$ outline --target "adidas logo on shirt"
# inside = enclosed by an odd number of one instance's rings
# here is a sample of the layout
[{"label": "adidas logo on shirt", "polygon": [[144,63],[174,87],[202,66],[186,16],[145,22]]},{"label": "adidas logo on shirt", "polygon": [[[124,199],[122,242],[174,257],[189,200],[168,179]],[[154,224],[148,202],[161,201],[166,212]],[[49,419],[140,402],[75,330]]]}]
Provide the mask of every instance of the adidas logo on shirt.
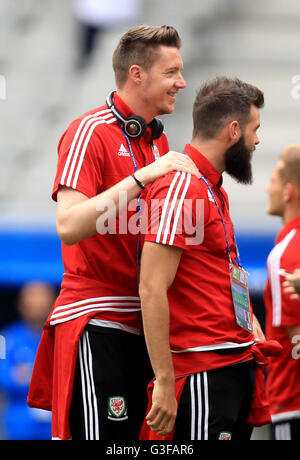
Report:
[{"label": "adidas logo on shirt", "polygon": [[127,150],[125,146],[122,143],[119,149],[118,154],[120,156],[124,156],[129,157],[130,155],[130,154]]}]

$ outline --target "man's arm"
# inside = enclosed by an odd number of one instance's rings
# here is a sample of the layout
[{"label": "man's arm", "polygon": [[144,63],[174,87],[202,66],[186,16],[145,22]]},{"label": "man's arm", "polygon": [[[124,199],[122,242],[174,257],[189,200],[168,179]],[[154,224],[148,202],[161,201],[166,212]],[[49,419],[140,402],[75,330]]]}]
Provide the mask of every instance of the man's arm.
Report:
[{"label": "man's arm", "polygon": [[141,263],[140,294],[145,337],[149,355],[156,379],[152,397],[152,407],[147,416],[148,423],[152,430],[163,436],[172,431],[175,421],[177,413],[177,403],[175,395],[175,377],[169,339],[169,307],[167,293],[168,289],[173,283],[181,257],[182,250],[173,246],[163,245],[149,242],[145,242],[143,250]]},{"label": "man's arm", "polygon": [[[97,230],[97,221],[100,216],[108,210],[108,206],[111,205],[116,216],[125,209],[129,202],[139,195],[141,189],[130,175],[129,176],[109,189],[98,195],[90,199],[79,191],[66,187],[62,187],[57,194],[57,207],[56,224],[58,235],[65,244],[71,245],[76,243],[95,234]],[[170,152],[151,164],[137,171],[135,175],[139,181],[146,185],[173,170],[184,171],[200,177],[200,174],[193,161],[186,155],[176,152]],[[120,203],[120,192],[122,192],[122,198]]]},{"label": "man's arm", "polygon": [[263,332],[260,324],[256,316],[254,314],[253,316],[253,333],[255,337],[255,340],[258,341],[265,342],[266,340],[265,336]]}]

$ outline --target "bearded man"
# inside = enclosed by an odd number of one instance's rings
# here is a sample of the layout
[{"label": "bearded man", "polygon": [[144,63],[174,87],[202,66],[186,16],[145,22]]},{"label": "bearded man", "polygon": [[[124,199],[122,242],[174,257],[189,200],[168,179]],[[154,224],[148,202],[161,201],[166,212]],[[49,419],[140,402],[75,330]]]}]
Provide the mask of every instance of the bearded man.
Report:
[{"label": "bearded man", "polygon": [[260,110],[264,104],[264,95],[259,89],[238,79],[218,77],[203,84],[196,97],[193,109],[194,130],[191,143],[186,145],[184,151],[195,163],[202,175],[200,179],[184,173],[171,172],[153,183],[147,196],[148,228],[143,247],[139,290],[141,299],[144,329],[147,346],[155,377],[149,385],[149,410],[141,432],[141,439],[207,440],[227,439],[250,439],[252,428],[270,421],[270,414],[262,416],[263,410],[254,412],[251,408],[267,409],[267,404],[254,400],[250,372],[259,348],[262,352],[258,361],[263,362],[266,342],[260,327],[252,311],[247,282],[247,274],[241,264],[229,211],[228,197],[222,186],[222,174],[226,172],[240,183],[248,184],[252,182],[251,158],[258,141],[257,131],[260,126]]}]

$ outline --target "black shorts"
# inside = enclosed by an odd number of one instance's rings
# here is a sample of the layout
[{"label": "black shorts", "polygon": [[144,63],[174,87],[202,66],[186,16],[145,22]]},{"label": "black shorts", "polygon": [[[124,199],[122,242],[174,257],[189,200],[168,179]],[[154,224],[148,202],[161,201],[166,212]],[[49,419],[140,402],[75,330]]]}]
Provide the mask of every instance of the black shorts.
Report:
[{"label": "black shorts", "polygon": [[250,440],[252,432],[252,427],[247,424],[248,419],[253,398],[253,388],[252,379],[248,363],[244,363],[218,369],[199,373],[189,376],[186,382],[179,405],[175,429],[175,440]]},{"label": "black shorts", "polygon": [[299,442],[300,436],[300,419],[289,419],[291,420],[282,421],[272,424],[271,434],[272,440],[298,440]]},{"label": "black shorts", "polygon": [[141,426],[146,413],[147,405],[147,386],[153,375],[145,344],[144,338],[121,330],[96,326],[88,325],[80,339],[73,391],[73,396],[70,414],[71,434],[73,440],[138,440]]}]

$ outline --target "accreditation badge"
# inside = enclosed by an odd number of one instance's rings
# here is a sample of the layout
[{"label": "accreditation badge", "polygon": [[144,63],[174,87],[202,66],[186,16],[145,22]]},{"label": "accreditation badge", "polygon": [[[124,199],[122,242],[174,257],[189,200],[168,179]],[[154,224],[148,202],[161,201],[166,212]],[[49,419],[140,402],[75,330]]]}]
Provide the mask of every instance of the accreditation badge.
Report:
[{"label": "accreditation badge", "polygon": [[234,308],[237,324],[241,327],[249,332],[253,332],[252,319],[250,309],[250,299],[248,287],[248,273],[240,267],[235,266],[231,266],[230,271],[231,281],[231,285]]}]

